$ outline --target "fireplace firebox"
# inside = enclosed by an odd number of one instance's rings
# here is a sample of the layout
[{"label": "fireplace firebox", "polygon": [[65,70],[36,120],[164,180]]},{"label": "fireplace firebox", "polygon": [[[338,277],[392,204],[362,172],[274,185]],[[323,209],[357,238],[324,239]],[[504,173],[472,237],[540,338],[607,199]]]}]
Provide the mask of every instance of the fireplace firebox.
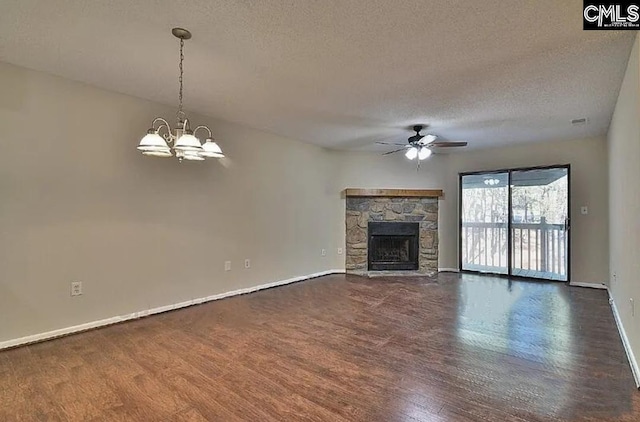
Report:
[{"label": "fireplace firebox", "polygon": [[418,270],[419,266],[418,255],[419,257],[419,223],[397,222],[368,222],[368,271],[395,270]]}]

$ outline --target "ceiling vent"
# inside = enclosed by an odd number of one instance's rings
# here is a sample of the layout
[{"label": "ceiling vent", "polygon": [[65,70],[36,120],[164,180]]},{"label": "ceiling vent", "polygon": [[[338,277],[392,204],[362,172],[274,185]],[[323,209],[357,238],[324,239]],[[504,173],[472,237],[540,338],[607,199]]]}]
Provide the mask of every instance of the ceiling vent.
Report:
[{"label": "ceiling vent", "polygon": [[588,119],[586,118],[577,118],[579,119],[575,119],[571,120],[571,124],[575,126],[585,125],[588,121]]}]

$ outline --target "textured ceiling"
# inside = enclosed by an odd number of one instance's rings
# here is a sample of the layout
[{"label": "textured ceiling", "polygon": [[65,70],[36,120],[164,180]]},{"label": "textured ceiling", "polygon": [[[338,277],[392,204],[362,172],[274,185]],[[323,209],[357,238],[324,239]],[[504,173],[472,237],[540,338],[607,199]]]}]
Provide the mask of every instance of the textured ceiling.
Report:
[{"label": "textured ceiling", "polygon": [[[177,41],[169,32],[174,25],[191,29],[194,38],[186,43],[185,82],[185,108],[333,149],[370,149],[375,140],[403,140],[411,134],[403,128],[414,123],[429,123],[429,131],[449,140],[468,140],[470,148],[601,135],[607,130],[635,32],[582,31],[582,0],[544,0],[515,2],[464,0],[433,1],[423,0],[234,0],[108,0],[1,0],[0,5],[0,60],[171,105],[177,102]],[[587,116],[589,124],[573,127],[569,120]]]}]

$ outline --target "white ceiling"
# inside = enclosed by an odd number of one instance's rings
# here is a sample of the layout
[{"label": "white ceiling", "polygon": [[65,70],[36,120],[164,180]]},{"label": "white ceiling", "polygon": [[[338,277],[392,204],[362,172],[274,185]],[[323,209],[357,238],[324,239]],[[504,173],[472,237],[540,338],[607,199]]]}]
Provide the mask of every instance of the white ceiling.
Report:
[{"label": "white ceiling", "polygon": [[[582,0],[545,0],[510,2],[499,0],[279,0],[1,0],[0,5],[0,60],[167,104],[177,104],[177,41],[169,32],[174,25],[191,29],[194,38],[186,43],[185,80],[185,108],[322,146],[341,149],[370,149],[375,140],[403,140],[411,134],[404,128],[415,123],[430,123],[430,132],[451,140],[466,140],[475,148],[516,143],[566,139],[606,133],[636,31],[582,31]],[[570,119],[588,117],[589,124],[573,128]]]}]

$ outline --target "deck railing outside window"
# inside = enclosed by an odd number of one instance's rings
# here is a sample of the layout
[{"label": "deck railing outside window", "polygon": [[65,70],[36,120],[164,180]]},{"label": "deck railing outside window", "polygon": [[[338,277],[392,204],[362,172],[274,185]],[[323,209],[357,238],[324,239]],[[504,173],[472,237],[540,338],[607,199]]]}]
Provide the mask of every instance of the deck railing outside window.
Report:
[{"label": "deck railing outside window", "polygon": [[[526,275],[526,271],[534,271],[538,273],[551,273],[561,277],[566,277],[566,265],[564,257],[567,256],[567,236],[564,224],[547,224],[543,217],[539,223],[512,223],[511,227],[512,245],[512,270],[514,275]],[[495,269],[507,268],[507,223],[462,222],[462,229],[463,244],[462,257],[463,268],[491,272],[504,272]]]}]

